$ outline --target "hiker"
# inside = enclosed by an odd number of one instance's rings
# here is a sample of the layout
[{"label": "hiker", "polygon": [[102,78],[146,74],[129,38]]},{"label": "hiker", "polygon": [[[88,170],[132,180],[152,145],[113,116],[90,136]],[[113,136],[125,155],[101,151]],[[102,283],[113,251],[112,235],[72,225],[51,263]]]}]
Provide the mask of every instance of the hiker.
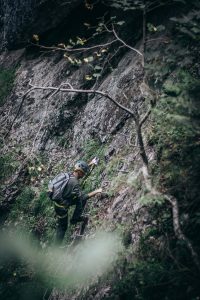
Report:
[{"label": "hiker", "polygon": [[[73,173],[62,173],[68,176],[67,182],[62,192],[61,200],[54,200],[55,207],[55,211],[57,216],[57,225],[56,240],[57,244],[61,243],[64,237],[66,231],[68,227],[68,208],[73,205],[76,206],[72,217],[70,221],[71,224],[75,224],[79,222],[87,223],[88,218],[81,215],[88,199],[100,193],[102,193],[102,189],[100,188],[94,191],[87,194],[82,191],[79,184],[79,180],[89,173],[90,167],[94,165],[93,161],[89,164],[83,161],[79,161],[75,164]],[[53,192],[50,187],[48,193],[51,199]]]}]

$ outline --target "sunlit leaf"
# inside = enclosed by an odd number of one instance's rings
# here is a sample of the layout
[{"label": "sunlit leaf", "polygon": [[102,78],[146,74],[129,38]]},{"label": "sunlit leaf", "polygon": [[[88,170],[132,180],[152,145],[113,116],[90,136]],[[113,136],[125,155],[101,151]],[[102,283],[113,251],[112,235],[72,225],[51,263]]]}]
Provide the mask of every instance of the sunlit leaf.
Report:
[{"label": "sunlit leaf", "polygon": [[95,73],[94,72],[93,77],[97,78],[100,77],[100,73]]},{"label": "sunlit leaf", "polygon": [[93,79],[92,76],[88,75],[87,76],[86,74],[85,79],[89,81]]},{"label": "sunlit leaf", "polygon": [[126,21],[120,21],[115,24],[122,26],[125,22]]},{"label": "sunlit leaf", "polygon": [[88,23],[83,23],[84,26],[89,27],[90,27],[90,24]]},{"label": "sunlit leaf", "polygon": [[102,67],[97,65],[97,66],[94,67],[95,70],[102,70]]},{"label": "sunlit leaf", "polygon": [[34,39],[32,40],[36,40],[34,41],[39,42],[39,36],[37,34],[33,34],[32,38]]}]

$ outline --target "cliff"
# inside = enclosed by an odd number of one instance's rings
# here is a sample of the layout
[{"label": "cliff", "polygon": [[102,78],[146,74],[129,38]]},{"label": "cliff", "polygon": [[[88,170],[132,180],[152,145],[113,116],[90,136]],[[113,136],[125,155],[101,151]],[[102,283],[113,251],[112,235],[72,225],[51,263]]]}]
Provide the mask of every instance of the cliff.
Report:
[{"label": "cliff", "polygon": [[[173,0],[169,6],[160,4],[154,7],[148,1],[146,10],[136,2],[113,1],[92,3],[88,1],[31,1],[0,2],[1,28],[0,82],[2,91],[0,95],[1,109],[1,133],[2,166],[1,185],[3,193],[0,199],[1,221],[4,230],[12,224],[16,228],[24,228],[34,236],[42,249],[48,253],[55,233],[55,221],[53,205],[46,194],[48,180],[63,170],[71,170],[78,159],[89,161],[96,155],[101,160],[85,183],[85,190],[90,191],[101,186],[104,192],[101,197],[89,202],[85,212],[90,218],[83,239],[92,239],[98,230],[118,233],[123,249],[119,251],[117,259],[105,274],[95,274],[94,278],[69,290],[51,281],[54,276],[48,275],[45,281],[35,272],[24,272],[25,264],[3,262],[1,271],[6,275],[0,289],[4,299],[24,299],[27,292],[34,299],[45,297],[55,299],[198,299],[199,238],[197,233],[199,229],[198,181],[199,163],[199,57],[198,53],[199,41],[199,6],[194,0],[190,5]],[[79,229],[78,225],[69,227],[64,243],[68,247],[76,239]]]}]

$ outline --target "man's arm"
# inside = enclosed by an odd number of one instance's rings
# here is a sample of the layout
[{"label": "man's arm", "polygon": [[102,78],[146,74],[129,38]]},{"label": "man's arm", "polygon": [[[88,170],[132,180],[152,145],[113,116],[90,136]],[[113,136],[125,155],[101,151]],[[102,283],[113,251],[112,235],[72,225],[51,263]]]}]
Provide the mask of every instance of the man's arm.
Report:
[{"label": "man's arm", "polygon": [[79,186],[76,186],[76,188],[74,190],[75,193],[77,198],[77,202],[76,207],[73,214],[72,218],[70,222],[72,223],[70,224],[75,224],[80,221],[82,221],[83,217],[81,215],[82,213],[88,198],[90,198],[102,192],[102,190],[101,188],[87,194],[82,193]]},{"label": "man's arm", "polygon": [[88,194],[88,198],[90,198],[97,195],[97,194],[102,193],[102,188],[100,188],[98,189],[93,191],[89,193]]}]

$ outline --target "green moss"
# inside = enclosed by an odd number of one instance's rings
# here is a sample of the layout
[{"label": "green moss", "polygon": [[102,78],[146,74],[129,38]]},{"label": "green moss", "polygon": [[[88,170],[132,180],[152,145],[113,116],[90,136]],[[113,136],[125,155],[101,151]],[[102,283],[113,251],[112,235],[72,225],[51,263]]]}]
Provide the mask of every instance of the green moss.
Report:
[{"label": "green moss", "polygon": [[92,139],[85,142],[83,147],[84,151],[84,155],[80,158],[88,162],[95,157],[99,157],[99,162],[97,166],[94,169],[86,180],[83,180],[82,185],[87,192],[88,192],[99,187],[101,184],[102,179],[102,175],[105,170],[106,165],[105,160],[105,155],[106,149],[105,145],[100,145],[98,141],[96,139]]},{"label": "green moss", "polygon": [[29,187],[25,187],[21,194],[17,198],[11,209],[8,220],[12,223],[18,228],[20,228],[30,233],[35,235],[40,241],[47,243],[52,241],[53,239],[55,224],[56,220],[54,214],[53,204],[47,195],[46,190],[42,190],[38,196],[33,189]]},{"label": "green moss", "polygon": [[172,96],[178,96],[181,92],[181,88],[177,85],[176,85],[171,81],[169,80],[168,82],[167,80],[163,86],[164,92],[169,95]]},{"label": "green moss", "polygon": [[3,106],[6,100],[7,95],[8,96],[12,89],[15,77],[15,69],[2,69],[1,67],[0,72],[0,106]]},{"label": "green moss", "polygon": [[18,164],[16,160],[14,159],[13,154],[14,153],[9,153],[2,156],[0,158],[1,171],[0,174],[0,182],[2,182],[12,174],[17,168]]},{"label": "green moss", "polygon": [[200,126],[199,120],[200,118],[199,95],[199,88],[196,80],[188,71],[179,69],[174,76],[176,79],[176,85],[181,88],[181,94],[175,96],[163,95],[159,101],[152,115],[153,125],[153,129],[150,134],[150,140],[156,151],[157,155],[157,165],[152,165],[153,179],[155,184],[161,189],[167,190],[171,194],[175,196],[181,204],[181,214],[185,212],[189,213],[189,217],[187,225],[187,233],[195,245],[200,242],[199,236],[197,233],[200,229],[200,227],[195,216],[194,212],[200,213],[198,201],[199,197],[199,178],[200,168],[199,164],[200,156],[199,142]]}]

